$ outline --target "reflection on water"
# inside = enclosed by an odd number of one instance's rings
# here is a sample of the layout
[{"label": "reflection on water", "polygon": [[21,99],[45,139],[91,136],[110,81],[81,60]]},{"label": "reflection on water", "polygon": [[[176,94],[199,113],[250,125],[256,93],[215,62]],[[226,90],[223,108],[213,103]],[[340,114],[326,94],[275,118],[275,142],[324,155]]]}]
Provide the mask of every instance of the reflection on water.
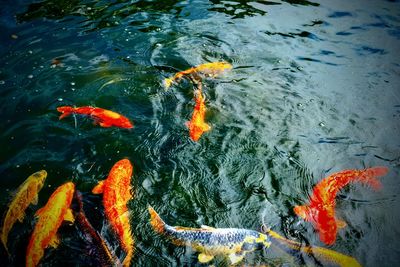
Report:
[{"label": "reflection on water", "polygon": [[[398,135],[400,111],[398,45],[400,34],[399,5],[397,1],[210,1],[5,1],[0,10],[0,97],[0,174],[0,210],[5,211],[15,189],[33,172],[44,169],[48,172],[47,182],[40,193],[38,205],[27,208],[25,221],[16,223],[9,236],[9,247],[13,257],[8,259],[4,250],[0,250],[2,261],[8,266],[23,266],[27,243],[35,222],[33,214],[59,185],[72,180],[83,194],[85,212],[93,227],[101,233],[117,256],[123,259],[123,253],[104,216],[101,198],[90,193],[95,183],[106,178],[113,163],[127,156],[134,166],[133,186],[134,198],[128,203],[131,223],[137,246],[133,266],[188,266],[197,264],[197,254],[185,247],[178,247],[154,233],[149,224],[147,205],[152,205],[169,224],[198,228],[202,225],[243,228],[259,231],[262,223],[291,240],[323,247],[313,227],[296,216],[292,207],[305,203],[312,192],[312,187],[324,177],[344,169],[357,169],[382,165],[390,168],[389,174],[381,179],[383,190],[377,193],[358,184],[343,188],[337,199],[337,215],[347,223],[347,227],[339,231],[335,245],[328,248],[356,258],[363,266],[395,266],[398,261],[399,214],[395,209],[400,203],[398,181],[400,156]],[[191,141],[185,124],[191,117],[195,104],[192,84],[185,80],[165,91],[163,80],[177,72],[205,62],[228,61],[234,68],[220,77],[203,80],[207,122],[213,128],[197,142]],[[55,250],[50,248],[42,260],[43,266],[64,265],[96,265],[97,261],[85,256],[89,248],[73,225],[60,228],[61,245]],[[94,125],[91,119],[78,116],[59,121],[56,108],[63,105],[82,106],[92,105],[115,111],[132,119],[135,129],[102,128]],[[243,265],[323,265],[316,256],[270,248],[246,255]],[[224,267],[229,263],[218,256],[212,264]]]}]

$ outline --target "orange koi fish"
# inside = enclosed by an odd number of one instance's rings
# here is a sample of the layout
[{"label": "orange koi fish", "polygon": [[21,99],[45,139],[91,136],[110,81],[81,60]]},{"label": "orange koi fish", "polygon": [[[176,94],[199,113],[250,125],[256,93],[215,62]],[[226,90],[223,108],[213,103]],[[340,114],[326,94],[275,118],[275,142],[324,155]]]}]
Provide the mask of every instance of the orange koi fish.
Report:
[{"label": "orange koi fish", "polygon": [[23,221],[25,215],[25,211],[31,203],[36,205],[38,201],[38,192],[42,189],[45,180],[47,176],[47,172],[44,170],[36,172],[27,178],[21,186],[18,189],[16,194],[10,205],[5,217],[3,224],[1,235],[1,239],[4,246],[8,253],[7,241],[8,235],[14,224],[17,220],[21,222]]},{"label": "orange koi fish", "polygon": [[191,68],[177,73],[173,76],[164,80],[164,83],[167,89],[176,81],[180,80],[184,77],[190,75],[199,75],[197,74],[209,76],[214,78],[215,77],[222,73],[226,70],[228,70],[232,69],[232,65],[226,62],[211,62],[213,63],[208,63],[202,64],[196,67]]},{"label": "orange koi fish", "polygon": [[381,176],[388,174],[388,168],[380,166],[362,170],[345,170],[331,175],[325,178],[314,187],[313,192],[308,205],[295,207],[294,212],[303,219],[312,223],[315,228],[319,231],[320,240],[326,244],[331,245],[335,242],[338,228],[343,228],[346,224],[344,221],[340,220],[335,217],[335,199],[339,190],[351,182],[357,181],[363,183],[368,184],[376,190],[381,189],[381,182],[375,178]]},{"label": "orange koi fish", "polygon": [[61,112],[60,120],[72,114],[88,115],[94,118],[96,122],[98,122],[101,127],[111,127],[113,126],[123,128],[129,128],[127,129],[133,128],[133,124],[131,123],[129,119],[115,112],[108,110],[100,108],[88,106],[80,107],[75,108],[70,106],[57,107],[57,111]]},{"label": "orange koi fish", "polygon": [[74,214],[75,220],[76,225],[83,234],[84,240],[91,244],[91,251],[90,256],[94,255],[98,261],[99,266],[103,267],[114,266],[121,266],[119,261],[111,252],[108,245],[103,239],[99,233],[95,230],[87,218],[83,209],[82,195],[77,189],[74,195],[74,199],[78,205],[74,210]]},{"label": "orange koi fish", "polygon": [[50,197],[45,206],[38,210],[35,215],[39,218],[36,224],[32,234],[27,248],[26,259],[26,267],[37,266],[44,254],[44,251],[49,245],[56,248],[60,242],[57,236],[57,232],[63,221],[74,222],[74,218],[70,207],[73,196],[75,185],[71,182],[67,182],[56,189]]},{"label": "orange koi fish", "polygon": [[191,121],[187,122],[186,125],[189,129],[190,136],[193,141],[198,141],[202,134],[208,131],[212,128],[204,121],[206,108],[205,105],[205,99],[203,98],[201,90],[196,90],[195,93],[195,99],[196,103],[193,112]]},{"label": "orange koi fish", "polygon": [[328,264],[333,264],[337,265],[341,267],[361,267],[360,263],[354,258],[340,253],[335,251],[320,247],[314,246],[302,246],[302,244],[291,240],[289,240],[275,232],[269,229],[265,232],[271,239],[272,244],[277,245],[281,244],[286,247],[294,250],[301,251],[305,253],[310,254],[327,263]]},{"label": "orange koi fish", "polygon": [[123,266],[129,266],[134,252],[134,240],[132,236],[127,205],[127,202],[132,198],[130,185],[133,169],[133,167],[128,159],[122,159],[113,166],[106,180],[101,181],[93,188],[92,193],[97,194],[103,193],[103,203],[106,216],[110,223],[113,229],[118,235],[123,249],[127,254],[123,262]]}]

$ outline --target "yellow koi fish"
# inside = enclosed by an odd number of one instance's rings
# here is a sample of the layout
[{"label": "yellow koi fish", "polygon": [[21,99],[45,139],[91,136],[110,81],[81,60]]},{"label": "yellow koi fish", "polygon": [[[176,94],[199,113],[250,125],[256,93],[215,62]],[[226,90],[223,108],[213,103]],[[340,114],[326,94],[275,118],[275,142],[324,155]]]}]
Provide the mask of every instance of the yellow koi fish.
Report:
[{"label": "yellow koi fish", "polygon": [[134,253],[134,240],[132,236],[129,218],[129,214],[127,206],[127,202],[132,198],[130,185],[133,171],[133,167],[128,159],[123,159],[114,164],[106,180],[101,181],[92,189],[92,193],[97,194],[103,194],[103,203],[106,216],[110,223],[113,229],[117,234],[120,240],[123,249],[127,254],[123,262],[123,266],[126,267],[130,266],[130,263]]},{"label": "yellow koi fish", "polygon": [[341,267],[361,267],[360,263],[354,258],[340,253],[335,251],[320,247],[314,246],[304,246],[300,243],[287,239],[275,232],[270,229],[266,230],[266,234],[270,237],[273,244],[279,243],[291,249],[304,252],[304,253],[311,254],[326,262],[330,264],[335,264]]},{"label": "yellow koi fish", "polygon": [[232,69],[232,65],[226,62],[210,62],[212,63],[207,63],[196,66],[198,67],[193,67],[191,68],[177,73],[173,76],[164,80],[165,87],[168,89],[174,82],[178,81],[184,77],[186,76],[193,75],[202,75],[209,76],[213,78],[224,72],[225,70],[229,70]]},{"label": "yellow koi fish", "polygon": [[192,228],[177,226],[171,226],[165,223],[151,206],[148,207],[150,215],[150,222],[155,232],[163,235],[171,239],[174,244],[182,246],[186,245],[192,247],[195,251],[200,252],[198,259],[200,263],[206,263],[212,260],[215,256],[220,255],[227,256],[232,264],[236,264],[243,260],[246,254],[246,253],[269,247],[271,243],[270,243],[267,235],[252,230],[233,228],[215,228],[207,226],[203,226],[200,228]]},{"label": "yellow koi fish", "polygon": [[14,224],[17,220],[22,222],[24,218],[26,209],[31,203],[36,205],[38,201],[38,192],[42,189],[45,180],[47,176],[47,173],[44,169],[33,174],[26,179],[23,184],[19,187],[15,196],[10,205],[5,217],[3,224],[1,235],[1,239],[4,247],[9,254],[7,244],[8,235]]},{"label": "yellow koi fish", "polygon": [[57,232],[63,221],[74,222],[74,218],[70,207],[74,192],[76,186],[71,182],[67,182],[56,189],[50,197],[45,206],[40,209],[35,213],[38,219],[32,234],[27,248],[26,257],[26,267],[32,267],[37,266],[44,254],[44,251],[49,245],[56,248],[60,242],[57,236]]}]

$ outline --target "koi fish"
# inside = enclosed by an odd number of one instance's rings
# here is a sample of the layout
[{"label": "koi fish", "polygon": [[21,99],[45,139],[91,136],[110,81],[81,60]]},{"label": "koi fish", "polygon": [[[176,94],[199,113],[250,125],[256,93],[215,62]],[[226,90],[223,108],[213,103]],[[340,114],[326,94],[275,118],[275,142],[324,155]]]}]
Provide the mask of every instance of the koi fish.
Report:
[{"label": "koi fish", "polygon": [[57,111],[61,112],[60,120],[72,114],[88,115],[94,118],[96,122],[98,122],[101,127],[111,127],[113,126],[123,128],[129,128],[127,129],[133,128],[133,124],[131,123],[129,119],[115,112],[108,110],[100,108],[88,106],[79,107],[75,108],[70,106],[57,107]]},{"label": "koi fish", "polygon": [[226,70],[228,70],[232,69],[232,65],[226,62],[214,62],[210,63],[207,63],[196,66],[198,67],[193,67],[191,68],[177,73],[173,76],[164,80],[164,83],[167,89],[176,81],[178,81],[184,77],[190,75],[197,75],[199,74],[209,76],[214,78],[215,77],[222,73]]},{"label": "koi fish", "polygon": [[269,229],[265,232],[271,239],[272,244],[281,244],[291,249],[304,252],[305,253],[310,254],[316,257],[321,260],[325,261],[329,264],[335,264],[342,267],[361,267],[360,263],[354,258],[340,253],[335,251],[320,247],[312,246],[302,246],[302,244],[291,240],[289,240],[275,232]]},{"label": "koi fish", "polygon": [[75,185],[71,182],[67,182],[56,189],[50,197],[45,206],[38,210],[35,215],[39,217],[32,234],[27,248],[26,259],[26,267],[37,266],[44,254],[44,251],[49,245],[55,248],[59,245],[59,239],[57,235],[58,230],[64,220],[72,223],[75,221],[70,207],[73,196]]},{"label": "koi fish", "polygon": [[131,178],[133,170],[133,167],[128,159],[122,159],[113,166],[106,180],[101,181],[92,189],[92,193],[97,194],[103,193],[103,203],[106,216],[112,227],[119,237],[123,249],[127,254],[123,262],[123,266],[129,266],[134,252],[134,240],[132,236],[127,205],[127,203],[132,197],[130,190]]},{"label": "koi fish", "polygon": [[196,102],[192,116],[191,121],[187,122],[186,125],[189,129],[189,133],[192,140],[194,141],[198,141],[202,134],[208,131],[212,128],[204,121],[206,108],[205,105],[205,99],[203,98],[201,90],[196,90],[195,93],[195,100]]},{"label": "koi fish", "polygon": [[228,256],[232,264],[240,263],[245,256],[249,252],[260,249],[269,247],[270,243],[266,235],[252,230],[233,228],[214,228],[207,226],[203,226],[200,228],[190,228],[178,226],[170,226],[165,223],[151,206],[148,207],[150,215],[150,222],[155,232],[166,236],[171,239],[174,244],[181,246],[187,245],[191,247],[196,251],[201,253],[197,256],[200,263],[206,263],[212,260],[215,256],[219,255]]},{"label": "koi fish", "polygon": [[74,212],[75,222],[80,231],[83,233],[85,239],[91,244],[94,249],[94,253],[98,258],[99,263],[101,267],[114,266],[121,266],[119,261],[111,252],[107,244],[100,235],[93,227],[90,223],[85,214],[83,208],[82,194],[76,189],[74,196],[74,200],[75,198],[78,208],[73,210]]},{"label": "koi fish", "polygon": [[30,204],[36,205],[38,202],[38,192],[42,189],[45,180],[47,176],[47,172],[45,170],[41,170],[30,175],[18,189],[16,194],[10,205],[5,217],[3,224],[1,235],[1,240],[8,254],[8,250],[7,243],[8,235],[14,224],[17,220],[21,222],[23,221],[25,215],[25,211]]},{"label": "koi fish", "polygon": [[319,231],[320,240],[326,244],[331,245],[335,242],[338,228],[342,228],[346,226],[345,222],[336,218],[335,215],[335,199],[339,190],[351,182],[357,181],[363,183],[368,184],[376,190],[381,189],[381,182],[375,178],[387,174],[389,168],[380,166],[362,170],[345,170],[331,175],[323,179],[314,187],[313,192],[308,205],[300,206],[295,206],[294,211],[296,214],[305,220],[311,222],[315,228]]}]

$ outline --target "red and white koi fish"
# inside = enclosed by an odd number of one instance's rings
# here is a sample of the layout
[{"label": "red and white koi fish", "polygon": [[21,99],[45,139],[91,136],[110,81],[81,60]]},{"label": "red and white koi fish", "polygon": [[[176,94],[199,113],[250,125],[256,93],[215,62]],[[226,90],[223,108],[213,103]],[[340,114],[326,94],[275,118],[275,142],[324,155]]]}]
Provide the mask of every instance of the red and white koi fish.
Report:
[{"label": "red and white koi fish", "polygon": [[336,241],[337,229],[345,227],[346,223],[340,220],[335,217],[335,208],[336,204],[335,199],[339,190],[351,182],[359,182],[367,184],[371,186],[376,190],[381,188],[381,182],[375,178],[381,176],[388,174],[388,168],[380,166],[361,170],[345,170],[331,175],[323,179],[314,187],[313,192],[308,205],[301,206],[297,206],[294,208],[294,212],[303,219],[312,223],[315,228],[319,231],[320,240],[326,244],[331,245]]},{"label": "red and white koi fish", "polygon": [[18,189],[16,194],[11,203],[5,217],[3,224],[1,235],[1,239],[4,246],[8,253],[7,241],[8,235],[14,224],[17,220],[21,222],[23,221],[25,215],[25,211],[31,203],[36,205],[38,201],[38,192],[42,189],[45,180],[47,176],[47,172],[44,170],[36,172],[27,178],[24,182]]},{"label": "red and white koi fish", "polygon": [[205,104],[205,99],[203,98],[201,90],[196,90],[195,93],[195,100],[196,102],[192,116],[191,121],[187,122],[186,125],[189,129],[189,133],[192,140],[194,141],[198,141],[200,137],[201,137],[203,133],[208,131],[212,128],[206,123],[205,122],[205,113],[206,109]]},{"label": "red and white koi fish", "polygon": [[67,116],[73,114],[88,115],[94,118],[96,122],[98,122],[101,127],[111,127],[113,126],[122,128],[126,128],[128,129],[133,128],[133,125],[128,118],[121,115],[113,111],[95,107],[87,106],[79,107],[63,106],[56,109],[63,114],[59,118],[60,120]]},{"label": "red and white koi fish", "polygon": [[38,219],[32,234],[27,248],[26,257],[26,267],[32,267],[37,266],[44,254],[44,250],[50,245],[56,249],[60,241],[58,237],[57,232],[63,221],[74,222],[74,218],[70,207],[74,192],[76,186],[71,182],[67,182],[56,189],[50,197],[45,206],[40,209],[35,213]]},{"label": "red and white koi fish", "polygon": [[123,249],[127,254],[123,262],[123,267],[129,267],[134,251],[134,240],[132,236],[129,218],[129,214],[127,206],[127,202],[132,199],[131,190],[131,179],[133,171],[133,167],[128,159],[123,159],[114,164],[106,180],[101,181],[92,189],[92,193],[97,194],[103,193],[103,203],[105,210],[105,214],[111,225],[113,230],[116,232],[119,238]]},{"label": "red and white koi fish", "polygon": [[207,63],[196,66],[198,67],[193,67],[191,68],[177,73],[173,76],[164,80],[165,87],[168,89],[174,82],[178,81],[184,77],[191,75],[199,75],[197,74],[209,76],[214,78],[215,77],[222,73],[226,70],[228,70],[232,69],[232,65],[226,62],[210,62],[212,63]]}]

